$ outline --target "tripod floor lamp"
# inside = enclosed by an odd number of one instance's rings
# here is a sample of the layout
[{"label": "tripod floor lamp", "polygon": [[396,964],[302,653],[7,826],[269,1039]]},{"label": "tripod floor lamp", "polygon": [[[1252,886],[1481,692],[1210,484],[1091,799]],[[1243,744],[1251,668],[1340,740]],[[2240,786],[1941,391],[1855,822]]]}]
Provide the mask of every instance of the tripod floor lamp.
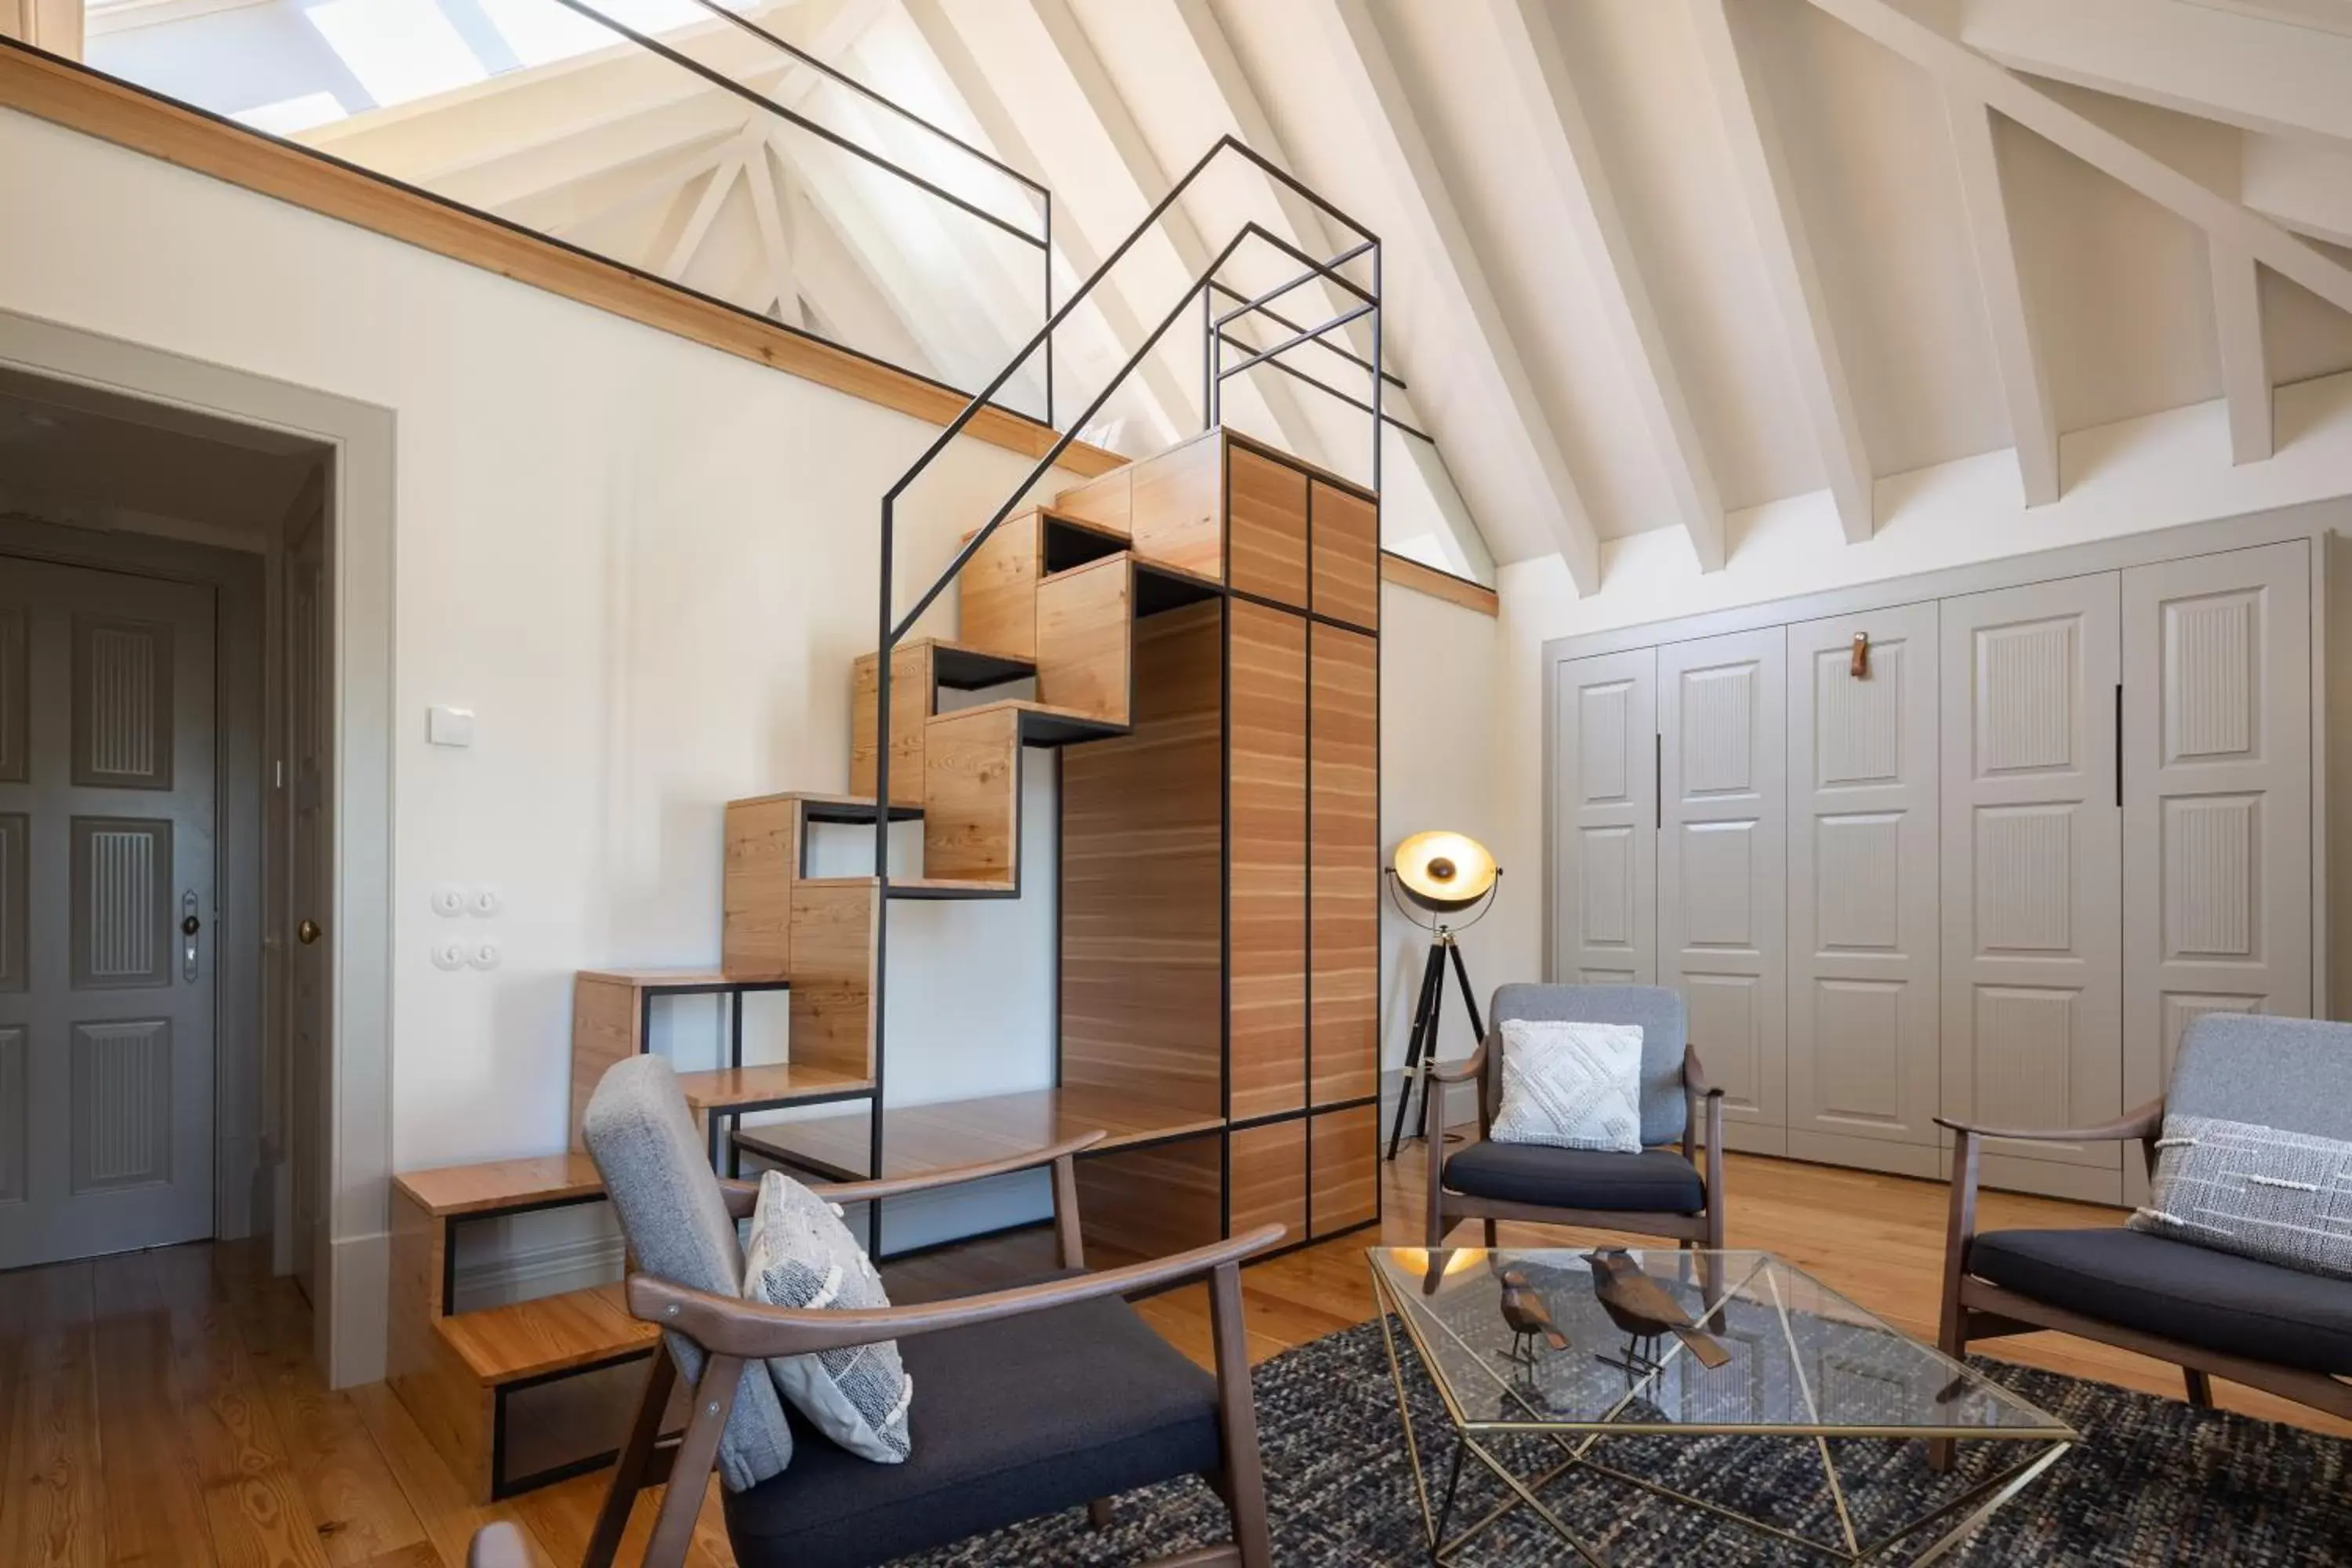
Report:
[{"label": "tripod floor lamp", "polygon": [[[1404,1068],[1404,1079],[1385,1158],[1395,1160],[1405,1126],[1421,1124],[1412,1112],[1415,1090],[1428,1093],[1427,1068],[1434,1062],[1446,974],[1449,966],[1467,1009],[1475,1040],[1484,1037],[1484,1026],[1456,941],[1457,929],[1446,919],[1475,909],[1460,929],[1475,923],[1489,910],[1501,872],[1489,851],[1464,834],[1436,831],[1415,834],[1400,843],[1388,871],[1392,900],[1405,917],[1432,932],[1433,938],[1416,1006]],[[1439,918],[1424,921],[1411,905]]]}]

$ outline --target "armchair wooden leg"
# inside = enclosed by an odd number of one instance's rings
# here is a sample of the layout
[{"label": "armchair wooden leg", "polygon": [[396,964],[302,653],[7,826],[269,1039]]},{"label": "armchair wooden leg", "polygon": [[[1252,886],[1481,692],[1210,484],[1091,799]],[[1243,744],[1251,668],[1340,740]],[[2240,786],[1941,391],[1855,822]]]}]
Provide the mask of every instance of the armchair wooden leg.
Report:
[{"label": "armchair wooden leg", "polygon": [[647,1485],[647,1470],[658,1440],[660,1426],[676,1378],[675,1363],[666,1346],[657,1344],[651,1357],[643,1394],[583,1559],[583,1568],[611,1568],[638,1493]]},{"label": "armchair wooden leg", "polygon": [[708,1355],[701,1375],[694,1385],[692,1412],[672,1467],[642,1568],[681,1568],[713,1469],[719,1442],[731,1411],[745,1363],[740,1357]]},{"label": "armchair wooden leg", "polygon": [[1223,1457],[1221,1489],[1232,1518],[1234,1543],[1243,1568],[1272,1568],[1270,1535],[1239,1286],[1239,1266],[1229,1262],[1214,1270],[1210,1289]]},{"label": "armchair wooden leg", "polygon": [[1495,1250],[1498,1246],[1498,1228],[1496,1220],[1490,1218],[1482,1221],[1483,1236],[1483,1245],[1487,1251]]},{"label": "armchair wooden leg", "polygon": [[2213,1405],[2209,1374],[2200,1370],[2184,1367],[2183,1372],[2188,1404],[2197,1407],[2210,1408]]},{"label": "armchair wooden leg", "polygon": [[[1937,1348],[1955,1362],[1965,1362],[1969,1316],[1962,1300],[1967,1252],[1973,1237],[1979,1173],[1979,1142],[1973,1131],[1963,1130],[1955,1134],[1943,1288]],[[1938,1472],[1949,1469],[1955,1454],[1954,1439],[1930,1439],[1929,1463]]]}]

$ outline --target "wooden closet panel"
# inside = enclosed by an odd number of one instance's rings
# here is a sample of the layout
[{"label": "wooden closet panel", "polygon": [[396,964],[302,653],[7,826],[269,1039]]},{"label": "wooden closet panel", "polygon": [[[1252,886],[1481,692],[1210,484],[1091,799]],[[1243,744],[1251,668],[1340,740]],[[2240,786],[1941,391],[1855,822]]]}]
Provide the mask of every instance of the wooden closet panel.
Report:
[{"label": "wooden closet panel", "polygon": [[[1929,602],[1793,625],[1788,628],[1788,1121],[1791,1155],[1872,1160],[1926,1177],[1936,1173],[1938,1052],[1937,605]],[[1855,1150],[1804,1141],[1859,1138],[1911,1148]],[[1853,671],[1853,638],[1866,638],[1864,672]]]},{"label": "wooden closet panel", "polygon": [[1094,1268],[1160,1258],[1212,1243],[1223,1236],[1223,1134],[1213,1132],[1202,1136],[1080,1158],[1076,1172],[1083,1241]]},{"label": "wooden closet panel", "polygon": [[1223,603],[1213,600],[1148,618],[1136,625],[1135,728],[1131,733],[1070,748],[1062,753],[1061,940],[1062,1077],[1066,1086],[1118,1090],[1187,1111],[1215,1115],[1222,1111],[1223,980]]},{"label": "wooden closet panel", "polygon": [[1714,1084],[1724,1089],[1728,1146],[1777,1155],[1785,1151],[1786,812],[1783,627],[1775,627],[1662,646],[1656,652],[1661,770],[1657,864],[1657,983],[1679,990],[1686,1005],[1689,1038]]},{"label": "wooden closet panel", "polygon": [[1370,1105],[1320,1113],[1313,1116],[1309,1149],[1311,1181],[1311,1222],[1313,1237],[1321,1237],[1374,1220],[1378,1214],[1379,1138],[1378,1106]]},{"label": "wooden closet panel", "polygon": [[[2119,584],[2111,572],[1942,600],[1940,660],[1942,923],[1941,1115],[1992,1126],[2081,1127],[2109,1121],[2122,1111],[2120,1046],[2122,874],[2116,752],[2119,648]],[[2110,1142],[2073,1145],[2034,1142],[1989,1145],[1988,1175],[2001,1184],[2027,1184],[2112,1203],[2121,1196],[2119,1145]],[[2068,1184],[2051,1168],[2059,1163],[2097,1167],[2095,1185]],[[1998,1159],[2027,1173],[1994,1171]]]},{"label": "wooden closet panel", "polygon": [[1556,789],[1553,983],[1589,984],[1652,984],[1656,983],[1656,650],[1643,648],[1560,662],[1555,686]]},{"label": "wooden closet panel", "polygon": [[1236,599],[1229,606],[1230,775],[1229,988],[1231,1069],[1229,1115],[1244,1120],[1303,1108],[1307,1093],[1307,624],[1303,617]]},{"label": "wooden closet panel", "polygon": [[1237,445],[1229,447],[1227,457],[1229,584],[1234,589],[1304,610],[1308,603],[1308,479],[1303,472]]},{"label": "wooden closet panel", "polygon": [[1379,512],[1376,503],[1326,481],[1313,482],[1310,511],[1313,562],[1313,610],[1317,615],[1376,630],[1380,612]]},{"label": "wooden closet panel", "polygon": [[1372,1095],[1377,1089],[1378,916],[1380,848],[1378,814],[1378,642],[1372,637],[1317,622],[1310,630],[1310,1080],[1312,1103],[1321,1105]]},{"label": "wooden closet panel", "polygon": [[2122,574],[2124,818],[2124,1106],[2142,1104],[2163,1092],[2181,1032],[2196,1017],[2221,1011],[2309,1017],[2313,1005],[2309,545],[2293,542],[2131,569]]},{"label": "wooden closet panel", "polygon": [[1231,1234],[1239,1234],[1263,1223],[1278,1223],[1286,1227],[1285,1244],[1306,1239],[1307,1187],[1307,1120],[1300,1118],[1235,1131],[1230,1134]]}]

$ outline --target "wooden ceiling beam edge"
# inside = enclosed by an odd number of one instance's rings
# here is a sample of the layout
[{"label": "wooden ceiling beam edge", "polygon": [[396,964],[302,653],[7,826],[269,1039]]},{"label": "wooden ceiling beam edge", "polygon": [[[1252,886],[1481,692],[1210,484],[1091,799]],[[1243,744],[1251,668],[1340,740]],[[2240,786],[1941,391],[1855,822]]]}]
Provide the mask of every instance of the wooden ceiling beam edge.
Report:
[{"label": "wooden ceiling beam edge", "polygon": [[[634,273],[625,268],[565,247],[0,37],[0,105],[681,337],[940,426],[950,422],[970,400],[964,394]],[[976,416],[964,432],[976,439],[1032,458],[1043,456],[1059,437],[1054,429],[1010,411],[991,406]],[[1128,459],[1083,442],[1072,442],[1059,465],[1086,478],[1108,472]]]},{"label": "wooden ceiling beam edge", "polygon": [[2061,496],[2060,437],[2044,365],[2021,275],[1995,142],[1992,113],[1979,99],[1948,89],[1944,95],[1967,218],[2026,506],[2054,503]]},{"label": "wooden ceiling beam edge", "polygon": [[1751,51],[1739,38],[1748,7],[1733,0],[1686,0],[1728,142],[1732,163],[1779,315],[1798,384],[1844,536],[1850,543],[1868,541],[1874,530],[1874,472],[1835,337],[1824,291],[1795,193],[1777,119]]},{"label": "wooden ceiling beam edge", "polygon": [[1493,9],[1516,85],[1560,176],[1558,182],[1569,218],[1657,451],[1687,536],[1702,572],[1720,571],[1727,562],[1726,525],[1720,493],[1685,394],[1573,76],[1543,0],[1517,0]]}]

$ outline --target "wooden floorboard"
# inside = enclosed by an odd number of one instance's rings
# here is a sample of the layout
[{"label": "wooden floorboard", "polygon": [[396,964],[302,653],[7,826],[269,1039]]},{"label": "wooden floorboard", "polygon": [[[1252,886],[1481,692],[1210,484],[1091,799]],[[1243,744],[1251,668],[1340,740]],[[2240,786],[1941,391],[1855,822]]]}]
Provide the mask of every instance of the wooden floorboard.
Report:
[{"label": "wooden floorboard", "polygon": [[[608,1476],[598,1471],[491,1507],[477,1507],[383,1384],[331,1392],[310,1362],[309,1310],[289,1280],[269,1278],[263,1249],[220,1243],[0,1275],[0,1564],[161,1568],[461,1568],[473,1531],[496,1519],[521,1525],[536,1568],[566,1568],[579,1561]],[[1775,1250],[1899,1326],[1924,1336],[1933,1332],[1947,1194],[1942,1184],[1734,1155],[1727,1171],[1731,1245]],[[1362,1248],[1377,1238],[1370,1230],[1293,1252],[1246,1269],[1244,1279],[1249,1352],[1258,1361],[1365,1320],[1371,1307]],[[1052,1268],[1052,1237],[1041,1229],[907,1259],[885,1268],[895,1298],[907,1302],[984,1289]],[[1985,1348],[2016,1361],[2179,1398],[2179,1374],[2168,1365],[2058,1336],[2035,1334]],[[2114,1224],[2118,1211],[1989,1193],[1980,1223],[1986,1228]],[[1140,1302],[1144,1318],[1197,1362],[1211,1356],[1205,1292],[1191,1287]],[[1401,1245],[1420,1241],[1421,1155],[1411,1150],[1383,1174],[1384,1237]],[[2352,1425],[2218,1382],[2223,1406],[2352,1437]],[[689,1560],[695,1568],[730,1568],[715,1489],[705,1500]],[[1606,1233],[1505,1226],[1507,1242],[1579,1245]],[[640,1499],[620,1561],[635,1564],[661,1494]]]}]

